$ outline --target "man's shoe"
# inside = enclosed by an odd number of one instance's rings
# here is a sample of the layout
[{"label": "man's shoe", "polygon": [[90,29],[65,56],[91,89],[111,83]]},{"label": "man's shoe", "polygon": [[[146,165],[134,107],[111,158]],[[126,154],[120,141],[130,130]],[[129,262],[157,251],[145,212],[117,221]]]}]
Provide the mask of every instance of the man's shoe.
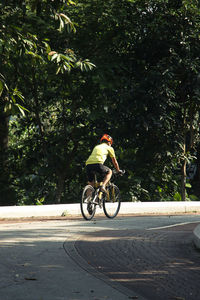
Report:
[{"label": "man's shoe", "polygon": [[100,187],[101,192],[106,193],[107,195],[107,191],[105,187],[103,186]]}]

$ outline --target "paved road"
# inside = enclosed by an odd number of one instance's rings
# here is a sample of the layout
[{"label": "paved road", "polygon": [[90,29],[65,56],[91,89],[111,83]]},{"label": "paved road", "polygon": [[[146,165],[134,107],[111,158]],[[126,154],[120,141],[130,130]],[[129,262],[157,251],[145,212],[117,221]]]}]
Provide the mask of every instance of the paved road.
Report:
[{"label": "paved road", "polygon": [[0,300],[75,300],[98,300],[102,299],[115,300],[135,299],[142,300],[166,300],[170,299],[183,300],[200,300],[200,291],[199,287],[200,277],[200,253],[194,247],[192,241],[192,230],[200,221],[200,215],[187,215],[182,216],[126,217],[109,220],[100,217],[91,222],[86,222],[81,219],[57,221],[16,223],[0,224],[0,234],[1,238],[0,249]]},{"label": "paved road", "polygon": [[189,224],[165,229],[155,230],[104,230],[87,234],[76,241],[75,246],[77,252],[82,257],[97,270],[123,286],[141,295],[147,299],[156,300],[180,299],[195,300],[200,299],[200,253],[193,246],[191,233],[195,226],[194,224]]}]

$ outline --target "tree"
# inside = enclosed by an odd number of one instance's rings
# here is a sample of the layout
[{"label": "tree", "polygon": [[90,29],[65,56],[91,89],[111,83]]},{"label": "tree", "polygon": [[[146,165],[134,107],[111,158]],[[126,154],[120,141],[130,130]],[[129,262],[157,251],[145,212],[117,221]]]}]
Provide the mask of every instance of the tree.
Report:
[{"label": "tree", "polygon": [[[37,147],[40,148],[40,157],[43,160],[42,164],[48,162],[48,146],[47,137],[49,133],[45,126],[49,122],[49,112],[54,110],[61,111],[66,115],[65,99],[68,93],[67,89],[69,80],[69,72],[73,69],[90,70],[95,66],[87,60],[81,60],[76,56],[75,52],[68,47],[68,40],[67,36],[71,31],[75,31],[74,25],[65,13],[67,3],[60,1],[47,4],[45,0],[40,2],[36,1],[12,1],[7,4],[7,2],[1,4],[1,53],[1,67],[2,77],[0,89],[2,94],[1,101],[1,125],[3,129],[0,133],[0,143],[2,151],[1,155],[3,176],[6,181],[1,179],[2,189],[11,185],[18,185],[10,174],[6,173],[7,165],[7,160],[4,155],[7,151],[8,129],[8,125],[9,117],[15,113],[13,108],[17,107],[23,113],[22,100],[24,105],[29,112],[25,118],[17,120],[24,125],[24,129],[18,130],[19,139],[23,133],[27,132],[30,138],[30,130],[33,131],[38,141]],[[5,192],[5,197],[2,197],[2,204],[8,203]],[[20,102],[17,104],[14,94],[20,98]],[[60,197],[58,192],[56,198],[58,202]],[[22,172],[26,173],[27,169],[22,168]],[[27,158],[30,162],[30,152]],[[60,181],[58,180],[58,191],[59,189]],[[51,83],[56,82],[56,87]]]},{"label": "tree", "polygon": [[[100,127],[110,129],[118,137],[120,142],[126,150],[121,155],[126,161],[130,176],[129,186],[138,187],[143,187],[144,192],[140,194],[139,199],[158,199],[162,197],[171,199],[177,190],[181,191],[182,199],[185,200],[186,171],[186,162],[191,156],[191,145],[186,150],[186,136],[190,134],[193,147],[198,143],[199,98],[197,83],[199,64],[198,54],[199,50],[199,6],[197,1],[127,1],[107,1],[103,4],[99,5],[98,1],[89,1],[79,2],[78,8],[71,8],[73,15],[80,27],[74,43],[83,56],[85,49],[91,54],[91,58],[97,66],[96,74],[89,74],[93,83],[91,93],[94,99],[92,105],[90,104],[91,114],[95,115],[97,125],[98,123],[97,107],[103,111],[104,119],[110,120],[102,123]],[[181,180],[174,174],[181,170]],[[90,19],[85,17],[90,14]],[[85,38],[86,32],[89,39]],[[130,155],[133,156],[130,163]],[[134,174],[131,169],[135,170]],[[101,105],[97,104],[101,101]]]},{"label": "tree", "polygon": [[[8,150],[7,169],[11,170],[10,181],[19,199],[18,203],[45,203],[74,201],[81,189],[80,182],[84,181],[84,162],[88,155],[91,147],[102,133],[107,132],[113,136],[119,162],[127,171],[127,177],[122,186],[126,199],[134,199],[144,201],[153,201],[178,199],[182,189],[182,200],[186,198],[186,162],[191,161],[193,154],[199,143],[199,57],[199,7],[197,1],[153,0],[149,1],[133,0],[109,0],[103,3],[96,0],[78,1],[76,5],[67,5],[62,1],[51,2],[41,1],[26,1],[25,6],[15,1],[7,13],[5,4],[2,17],[10,25],[4,38],[3,48],[8,50],[5,57],[10,58],[1,72],[10,91],[19,90],[24,97],[17,102],[29,111],[24,118],[18,116],[10,121],[10,142]],[[86,59],[89,58],[97,67],[91,72],[81,72],[95,67]],[[76,29],[76,34],[69,34],[69,28],[73,33]]]}]

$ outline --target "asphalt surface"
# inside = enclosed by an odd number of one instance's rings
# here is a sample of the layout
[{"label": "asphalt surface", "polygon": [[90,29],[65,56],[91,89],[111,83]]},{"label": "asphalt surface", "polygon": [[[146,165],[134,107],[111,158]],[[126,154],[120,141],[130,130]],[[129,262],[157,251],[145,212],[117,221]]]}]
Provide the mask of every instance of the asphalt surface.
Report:
[{"label": "asphalt surface", "polygon": [[23,221],[1,222],[0,227],[0,300],[116,300],[136,299],[141,300],[200,300],[200,252],[195,247],[193,240],[193,230],[200,222],[200,215],[185,215],[181,216],[118,217],[113,220],[98,217],[93,221],[87,222],[80,219],[27,222]]}]

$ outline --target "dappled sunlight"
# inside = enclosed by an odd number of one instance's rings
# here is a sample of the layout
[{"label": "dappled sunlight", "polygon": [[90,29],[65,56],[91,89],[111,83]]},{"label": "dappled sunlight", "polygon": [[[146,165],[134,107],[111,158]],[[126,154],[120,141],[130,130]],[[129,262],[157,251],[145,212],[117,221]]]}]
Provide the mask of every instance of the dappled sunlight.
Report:
[{"label": "dappled sunlight", "polygon": [[164,270],[157,269],[153,270],[151,269],[147,271],[142,271],[137,273],[140,275],[150,275],[154,274],[158,275],[163,274],[169,274],[169,272]]},{"label": "dappled sunlight", "polygon": [[52,265],[48,264],[50,265],[40,265],[40,268],[54,269],[56,268],[63,269],[66,267],[62,265]]},{"label": "dappled sunlight", "polygon": [[145,283],[148,282],[152,282],[153,280],[154,279],[143,277],[145,278],[130,278],[132,279],[128,278],[130,279],[124,278],[119,278],[121,279],[115,278],[115,281],[122,283],[125,282],[130,282],[134,283],[145,282]]},{"label": "dappled sunlight", "polygon": [[79,256],[83,258],[87,264],[91,266],[108,277],[112,280],[121,284],[148,297],[148,293],[154,289],[155,299],[162,299],[162,291],[170,297],[176,295],[176,280],[180,285],[189,286],[186,294],[195,295],[195,291],[196,282],[200,280],[199,276],[200,262],[200,255],[193,247],[191,236],[192,224],[184,225],[185,231],[181,228],[170,230],[163,229],[158,231],[154,230],[149,231],[145,230],[105,230],[89,232],[79,235],[78,239],[74,242],[74,246]]},{"label": "dappled sunlight", "polygon": [[33,244],[32,242],[30,243],[25,242],[27,243],[25,243],[23,239],[23,242],[18,241],[6,242],[1,242],[0,247],[1,248],[5,247],[3,248],[10,247],[10,248],[18,245],[20,246],[33,247],[37,246],[35,245],[37,244]]},{"label": "dappled sunlight", "polygon": [[43,293],[42,292],[48,284],[48,290],[51,290],[53,295],[57,295],[57,287],[56,282],[58,281],[61,286],[67,285],[67,275],[65,279],[63,276],[66,272],[67,268],[67,259],[65,251],[63,249],[63,244],[69,234],[69,230],[66,225],[66,222],[35,222],[31,223],[21,223],[0,225],[0,234],[1,238],[0,247],[0,254],[1,258],[0,263],[1,276],[3,273],[3,279],[0,283],[1,295],[2,291],[7,295],[14,289],[18,290],[20,294],[26,294],[25,299],[29,299],[29,293],[34,293],[33,287],[35,288],[35,292]]},{"label": "dappled sunlight", "polygon": [[[68,270],[68,265],[70,260],[75,262],[81,268],[92,274],[102,274],[111,280],[131,290],[137,291],[142,294],[158,286],[157,296],[162,289],[168,293],[168,286],[173,287],[174,283],[175,278],[178,278],[180,285],[184,285],[186,279],[194,290],[195,279],[199,280],[200,263],[198,263],[200,256],[199,252],[195,252],[190,237],[189,226],[186,231],[174,228],[169,230],[165,229],[153,230],[146,230],[150,224],[152,229],[152,222],[156,223],[159,218],[143,218],[122,218],[110,221],[104,218],[98,218],[89,223],[80,219],[76,221],[58,221],[14,224],[0,225],[0,229],[1,241],[0,246],[1,256],[0,269],[4,271],[5,275],[4,282],[0,283],[0,287],[5,285],[5,281],[16,283],[31,284],[35,282],[41,286],[48,277],[51,283],[56,277],[63,281],[69,279],[63,278],[63,274]],[[173,288],[169,292],[172,297]],[[181,235],[184,239],[178,239]],[[167,218],[163,218],[165,223]],[[68,273],[70,277],[70,269]]]},{"label": "dappled sunlight", "polygon": [[180,267],[187,265],[188,268],[188,265],[194,265],[194,262],[191,261],[186,259],[187,260],[181,260],[177,259],[177,261],[173,261],[168,264],[168,267],[171,268],[177,268],[178,266],[182,266]]}]

